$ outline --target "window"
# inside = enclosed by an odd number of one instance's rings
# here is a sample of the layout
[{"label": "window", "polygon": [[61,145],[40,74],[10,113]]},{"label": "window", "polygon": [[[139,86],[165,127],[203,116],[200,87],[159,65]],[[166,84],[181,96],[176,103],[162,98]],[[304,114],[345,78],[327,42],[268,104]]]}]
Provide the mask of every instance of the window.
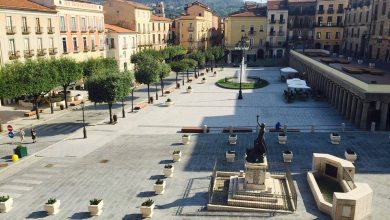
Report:
[{"label": "window", "polygon": [[321,32],[317,32],[316,34],[316,38],[319,39],[321,39]]},{"label": "window", "polygon": [[245,32],[245,25],[241,25],[241,32]]},{"label": "window", "polygon": [[382,13],[382,15],[385,15],[386,13],[386,2],[383,2]]},{"label": "window", "polygon": [[63,37],[62,40],[63,51],[64,53],[68,53],[67,48],[66,37]]},{"label": "window", "polygon": [[114,38],[110,38],[110,48],[115,48],[115,43]]},{"label": "window", "polygon": [[103,30],[103,21],[102,17],[99,17],[98,20],[98,30],[101,31]]},{"label": "window", "polygon": [[360,28],[358,28],[357,32],[357,36],[359,39],[360,33]]},{"label": "window", "polygon": [[356,20],[356,13],[355,11],[353,18],[353,21],[355,24]]},{"label": "window", "polygon": [[103,36],[101,35],[99,35],[99,45],[100,49],[103,49],[104,39],[103,41]]},{"label": "window", "polygon": [[354,34],[354,28],[352,28],[351,32],[351,36],[352,38],[355,37]]},{"label": "window", "polygon": [[76,17],[71,17],[71,30],[72,32],[76,32]]},{"label": "window", "polygon": [[375,35],[376,29],[376,23],[373,24],[372,33],[370,34]]},{"label": "window", "polygon": [[52,28],[52,22],[51,18],[48,18],[48,26],[51,30]]},{"label": "window", "polygon": [[49,48],[54,48],[54,39],[53,38],[49,38]]},{"label": "window", "polygon": [[340,32],[336,32],[335,35],[335,39],[340,39]]},{"label": "window", "polygon": [[78,52],[77,37],[73,37],[73,50],[74,52]]},{"label": "window", "polygon": [[319,5],[319,9],[317,10],[322,11],[323,11],[324,6],[323,5]]},{"label": "window", "polygon": [[252,47],[254,43],[254,39],[252,38],[250,38],[249,46]]},{"label": "window", "polygon": [[326,39],[330,39],[331,37],[331,33],[330,32],[326,32]]},{"label": "window", "polygon": [[318,16],[318,20],[317,23],[318,21],[317,25],[320,26],[321,26],[323,21],[323,17],[321,15],[319,18]]},{"label": "window", "polygon": [[139,23],[138,22],[138,27],[137,31],[140,32],[141,32],[141,27]]},{"label": "window", "polygon": [[263,25],[260,25],[260,32],[263,32]]},{"label": "window", "polygon": [[41,30],[40,19],[38,18],[36,18],[36,32],[41,32]]},{"label": "window", "polygon": [[62,32],[65,32],[66,30],[65,21],[65,17],[64,16],[60,16],[60,28]]},{"label": "window", "polygon": [[384,21],[381,21],[380,26],[379,32],[379,36],[382,36],[383,35]]},{"label": "window", "polygon": [[94,52],[96,49],[95,41],[95,37],[93,35],[90,37],[91,39],[90,38],[91,42],[91,47]]},{"label": "window", "polygon": [[81,19],[81,28],[83,32],[86,32],[86,19],[87,18],[83,17]]},{"label": "window", "polygon": [[363,21],[362,20],[362,12],[360,12],[359,17],[359,22]]},{"label": "window", "polygon": [[367,11],[366,16],[366,22],[368,22],[369,18],[369,11]]},{"label": "window", "polygon": [[377,59],[381,58],[380,57],[380,48],[377,48],[376,60]]},{"label": "window", "polygon": [[22,23],[23,31],[26,31],[28,26],[27,23],[27,18],[26,17],[22,17]]},{"label": "window", "polygon": [[13,39],[9,39],[9,51],[13,54],[17,53],[16,52],[15,45],[15,40]]},{"label": "window", "polygon": [[38,38],[37,41],[37,48],[40,50],[44,49],[43,48],[43,43],[42,38]]},{"label": "window", "polygon": [[327,19],[327,26],[332,26],[332,19],[333,17],[332,16],[328,16]]},{"label": "window", "polygon": [[27,50],[29,54],[30,48],[30,42],[28,38],[25,38],[24,41],[24,49],[26,52]]},{"label": "window", "polygon": [[86,37],[83,37],[83,45],[85,51],[88,47],[87,40],[87,38]]},{"label": "window", "polygon": [[92,29],[94,29],[95,26],[94,21],[94,17],[90,16],[89,19],[89,27]]},{"label": "window", "polygon": [[7,30],[12,30],[12,20],[11,16],[7,16],[6,18],[6,22]]},{"label": "window", "polygon": [[254,32],[254,26],[252,24],[250,27],[250,33],[253,34]]}]

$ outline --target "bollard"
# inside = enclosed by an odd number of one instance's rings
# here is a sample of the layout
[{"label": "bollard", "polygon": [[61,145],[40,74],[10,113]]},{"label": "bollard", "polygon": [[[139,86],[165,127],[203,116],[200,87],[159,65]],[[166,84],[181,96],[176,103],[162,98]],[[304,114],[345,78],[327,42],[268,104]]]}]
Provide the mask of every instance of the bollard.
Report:
[{"label": "bollard", "polygon": [[371,132],[375,132],[375,128],[376,124],[377,123],[373,122],[371,124]]},{"label": "bollard", "polygon": [[341,123],[341,132],[344,132],[345,130],[345,123]]},{"label": "bollard", "polygon": [[203,133],[207,133],[208,128],[207,125],[204,125],[203,128]]},{"label": "bollard", "polygon": [[13,154],[12,157],[12,161],[15,162],[19,160],[19,158],[17,154]]},{"label": "bollard", "polygon": [[233,133],[233,127],[231,125],[229,128],[229,134],[232,135]]},{"label": "bollard", "polygon": [[284,124],[284,128],[283,129],[285,134],[287,134],[287,124]]},{"label": "bollard", "polygon": [[240,170],[239,173],[240,171],[239,175],[240,177],[244,177],[244,170]]},{"label": "bollard", "polygon": [[315,132],[315,128],[314,125],[311,125],[311,133],[314,133]]}]

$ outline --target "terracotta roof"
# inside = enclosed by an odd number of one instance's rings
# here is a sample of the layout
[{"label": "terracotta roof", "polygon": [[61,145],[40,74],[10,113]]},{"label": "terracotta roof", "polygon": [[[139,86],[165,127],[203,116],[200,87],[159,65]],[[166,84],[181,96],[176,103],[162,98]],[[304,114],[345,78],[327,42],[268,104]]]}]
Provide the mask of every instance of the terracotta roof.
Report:
[{"label": "terracotta roof", "polygon": [[112,32],[121,33],[137,33],[136,31],[128,29],[123,28],[115,25],[109,24],[105,24],[105,28]]},{"label": "terracotta roof", "polygon": [[287,5],[285,0],[268,0],[267,3],[267,9],[270,10],[287,10]]},{"label": "terracotta roof", "polygon": [[199,16],[186,15],[182,15],[184,16],[180,16],[180,17],[176,19],[179,20],[204,20],[204,18]]},{"label": "terracotta roof", "polygon": [[117,1],[124,2],[136,8],[148,10],[151,10],[151,8],[144,4],[132,1],[122,0],[115,0]]},{"label": "terracotta roof", "polygon": [[19,10],[34,11],[39,11],[43,12],[56,13],[56,10],[53,9],[36,3],[28,0],[0,0],[0,8],[13,9]]},{"label": "terracotta roof", "polygon": [[164,21],[171,22],[172,20],[168,18],[157,16],[152,14],[151,16],[151,20],[158,21]]},{"label": "terracotta roof", "polygon": [[264,7],[260,8],[252,8],[242,11],[234,12],[228,16],[231,17],[266,17],[266,8]]}]

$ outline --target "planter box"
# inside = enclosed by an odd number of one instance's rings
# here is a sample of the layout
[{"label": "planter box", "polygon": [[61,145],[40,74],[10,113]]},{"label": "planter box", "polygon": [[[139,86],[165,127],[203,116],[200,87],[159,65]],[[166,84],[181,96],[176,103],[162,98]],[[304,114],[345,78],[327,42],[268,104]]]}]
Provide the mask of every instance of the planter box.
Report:
[{"label": "planter box", "polygon": [[357,154],[356,153],[352,154],[348,154],[345,150],[344,156],[345,155],[346,160],[350,161],[350,162],[354,163],[354,162],[357,158]]},{"label": "planter box", "polygon": [[340,135],[336,136],[333,136],[333,134],[330,134],[330,139],[332,144],[336,144],[334,145],[340,144],[341,138],[341,136]]},{"label": "planter box", "polygon": [[58,213],[59,211],[60,204],[60,200],[58,200],[53,204],[46,204],[44,205],[44,209],[47,213],[49,215],[54,215]]},{"label": "planter box", "polygon": [[166,183],[167,182],[163,181],[163,184],[154,184],[153,189],[154,187],[154,190],[157,195],[164,194],[166,185]]},{"label": "planter box", "polygon": [[236,154],[234,153],[229,153],[228,150],[225,154],[225,159],[226,157],[227,162],[234,162]]},{"label": "planter box", "polygon": [[191,136],[189,135],[187,136],[182,136],[182,144],[184,145],[188,145],[190,142]]},{"label": "planter box", "polygon": [[101,215],[103,206],[103,200],[97,205],[89,205],[88,208],[89,213],[90,211],[91,216],[97,216]]},{"label": "planter box", "polygon": [[287,154],[283,153],[283,158],[284,162],[292,162],[293,157],[293,153],[291,151],[291,154]]},{"label": "planter box", "polygon": [[164,168],[163,173],[165,177],[170,178],[168,177],[173,177],[173,175],[174,167],[170,168]]},{"label": "planter box", "polygon": [[229,140],[229,144],[234,145],[236,144],[237,140],[237,135],[229,135],[229,139],[227,140]]},{"label": "planter box", "polygon": [[192,89],[187,89],[187,93],[192,93]]},{"label": "planter box", "polygon": [[363,60],[359,59],[357,62],[359,63],[357,64],[361,64],[359,65],[363,64]]},{"label": "planter box", "polygon": [[283,136],[278,135],[278,143],[281,144],[286,144],[287,140],[287,135]]},{"label": "planter box", "polygon": [[203,84],[207,83],[205,82],[207,81],[202,79],[201,82]]},{"label": "planter box", "polygon": [[79,95],[81,96],[75,96],[74,99],[76,101],[82,101],[83,100],[83,96]]},{"label": "planter box", "polygon": [[172,158],[174,162],[178,162],[181,161],[182,152],[178,153],[180,154],[172,154]]},{"label": "planter box", "polygon": [[165,105],[165,106],[169,107],[169,106],[173,105],[173,104],[172,100],[171,102],[167,102],[166,100]]},{"label": "planter box", "polygon": [[140,209],[143,218],[151,218],[153,216],[153,212],[155,205],[155,204],[150,205],[152,206],[141,206]]},{"label": "planter box", "polygon": [[369,68],[375,68],[375,63],[369,63]]},{"label": "planter box", "polygon": [[74,97],[72,96],[68,96],[66,98],[68,103],[69,102],[73,102],[74,101]]},{"label": "planter box", "polygon": [[13,198],[9,198],[8,200],[4,202],[0,202],[0,212],[2,213],[6,213],[12,209],[13,202]]}]

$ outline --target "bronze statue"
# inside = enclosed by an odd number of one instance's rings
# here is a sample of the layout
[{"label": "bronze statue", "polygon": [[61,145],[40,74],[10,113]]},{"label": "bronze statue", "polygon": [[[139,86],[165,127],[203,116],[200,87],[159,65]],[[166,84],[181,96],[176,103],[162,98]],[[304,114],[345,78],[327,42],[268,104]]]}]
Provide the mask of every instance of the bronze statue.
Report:
[{"label": "bronze statue", "polygon": [[257,123],[260,128],[260,130],[257,137],[254,142],[254,148],[250,149],[247,149],[247,151],[246,156],[247,154],[246,160],[249,162],[255,163],[256,162],[263,162],[263,159],[267,151],[267,149],[264,138],[265,130],[265,124],[263,123],[260,124],[259,121],[259,116],[257,116]]}]

